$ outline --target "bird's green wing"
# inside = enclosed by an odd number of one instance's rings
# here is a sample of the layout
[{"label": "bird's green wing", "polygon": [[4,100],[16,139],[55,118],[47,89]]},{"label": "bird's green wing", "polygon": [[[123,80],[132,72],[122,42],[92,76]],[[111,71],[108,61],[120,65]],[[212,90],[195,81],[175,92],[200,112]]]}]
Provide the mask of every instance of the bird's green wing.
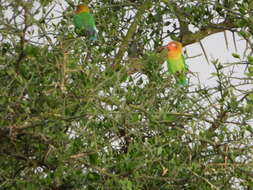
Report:
[{"label": "bird's green wing", "polygon": [[75,27],[79,28],[80,29],[86,28],[88,27],[95,28],[95,21],[93,16],[89,13],[81,13],[74,15],[73,20]]},{"label": "bird's green wing", "polygon": [[186,66],[183,56],[181,58],[177,59],[167,59],[167,62],[168,70],[171,74],[175,74],[175,73],[184,71]]},{"label": "bird's green wing", "polygon": [[88,35],[90,38],[95,40],[96,38],[96,29],[94,17],[89,13],[81,13],[74,15],[73,20],[73,21],[75,28],[75,32],[80,35]]},{"label": "bird's green wing", "polygon": [[182,85],[186,85],[187,84],[186,73],[188,69],[188,67],[185,62],[185,60],[182,54],[182,57],[179,59],[167,59],[168,72],[174,75],[178,84]]}]

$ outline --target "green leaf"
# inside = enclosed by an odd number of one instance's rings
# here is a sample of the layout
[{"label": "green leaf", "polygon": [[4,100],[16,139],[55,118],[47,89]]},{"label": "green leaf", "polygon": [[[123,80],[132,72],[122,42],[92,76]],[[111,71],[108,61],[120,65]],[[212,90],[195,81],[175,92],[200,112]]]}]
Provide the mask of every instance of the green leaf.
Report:
[{"label": "green leaf", "polygon": [[125,179],[120,180],[119,183],[121,184],[122,190],[133,190],[133,186],[132,182],[125,178]]},{"label": "green leaf", "polygon": [[240,55],[236,53],[232,53],[232,56],[235,58],[240,59]]}]

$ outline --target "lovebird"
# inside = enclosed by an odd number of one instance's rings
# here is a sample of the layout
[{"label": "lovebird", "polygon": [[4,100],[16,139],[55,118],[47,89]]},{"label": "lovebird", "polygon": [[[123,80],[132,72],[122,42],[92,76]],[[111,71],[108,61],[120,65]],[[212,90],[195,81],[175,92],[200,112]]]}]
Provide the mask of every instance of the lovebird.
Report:
[{"label": "lovebird", "polygon": [[176,41],[171,41],[173,42],[169,42],[168,45],[164,46],[166,48],[167,52],[167,60],[168,72],[173,75],[174,75],[177,84],[180,85],[184,86],[188,84],[187,77],[186,79],[186,74],[188,71],[188,67],[185,62],[185,59],[182,52],[182,45],[181,43]]},{"label": "lovebird", "polygon": [[87,5],[86,5],[81,4],[77,6],[75,13],[73,17],[73,21],[75,28],[75,32],[79,35],[88,37],[90,41],[91,40],[93,41],[97,40],[97,31],[94,18],[89,9]]}]

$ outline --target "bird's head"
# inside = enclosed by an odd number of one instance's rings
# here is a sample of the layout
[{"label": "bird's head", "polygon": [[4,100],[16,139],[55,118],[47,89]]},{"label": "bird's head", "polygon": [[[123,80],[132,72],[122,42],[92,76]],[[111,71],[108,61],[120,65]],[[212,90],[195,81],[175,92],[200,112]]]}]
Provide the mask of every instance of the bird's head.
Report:
[{"label": "bird's head", "polygon": [[168,51],[168,56],[175,57],[176,57],[180,55],[181,57],[182,51],[182,44],[179,42],[175,41],[172,41],[168,43],[169,44],[163,47],[166,48]]},{"label": "bird's head", "polygon": [[78,14],[84,12],[85,12],[89,13],[90,11],[87,5],[81,4],[77,6],[75,13]]},{"label": "bird's head", "polygon": [[182,44],[181,43],[176,41],[171,41],[173,42],[169,42],[168,45],[165,46],[165,49],[166,47],[168,51],[175,52],[182,52]]}]

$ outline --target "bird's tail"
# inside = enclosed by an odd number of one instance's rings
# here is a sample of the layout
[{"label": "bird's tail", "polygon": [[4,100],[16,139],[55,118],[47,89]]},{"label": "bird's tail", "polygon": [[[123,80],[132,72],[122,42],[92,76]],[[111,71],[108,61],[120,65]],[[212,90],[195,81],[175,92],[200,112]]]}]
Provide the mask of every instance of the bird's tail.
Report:
[{"label": "bird's tail", "polygon": [[94,41],[98,40],[97,39],[97,29],[95,28],[91,28],[93,27],[87,29],[87,35],[89,38],[89,40]]},{"label": "bird's tail", "polygon": [[97,39],[97,36],[95,35],[93,35],[89,37],[89,40],[94,41],[98,40]]},{"label": "bird's tail", "polygon": [[188,85],[188,81],[186,77],[187,76],[180,76],[176,79],[176,83],[180,86],[187,86]]}]

